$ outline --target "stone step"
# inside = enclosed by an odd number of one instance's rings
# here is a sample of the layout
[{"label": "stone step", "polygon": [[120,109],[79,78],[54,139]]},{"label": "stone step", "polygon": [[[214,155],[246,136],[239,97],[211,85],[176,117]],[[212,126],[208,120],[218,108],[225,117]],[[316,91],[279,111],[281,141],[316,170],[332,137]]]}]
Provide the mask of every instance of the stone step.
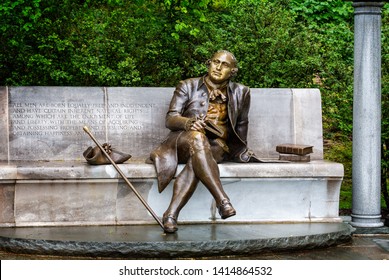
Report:
[{"label": "stone step", "polygon": [[134,259],[139,258],[180,258],[247,255],[269,252],[326,247],[349,242],[353,231],[352,227],[346,223],[294,223],[284,224],[217,224],[181,225],[175,234],[165,234],[158,225],[118,226],[61,227],[7,228],[0,228],[0,250],[16,253],[65,256],[73,256]]}]

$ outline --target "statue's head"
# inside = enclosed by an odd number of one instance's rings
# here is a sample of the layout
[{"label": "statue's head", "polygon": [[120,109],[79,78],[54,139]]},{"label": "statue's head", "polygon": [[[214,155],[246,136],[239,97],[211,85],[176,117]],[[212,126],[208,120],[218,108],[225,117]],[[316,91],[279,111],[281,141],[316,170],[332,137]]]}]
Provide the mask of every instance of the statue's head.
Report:
[{"label": "statue's head", "polygon": [[238,71],[237,62],[236,58],[233,54],[229,52],[224,50],[220,50],[215,53],[212,58],[207,61],[206,64],[208,68],[208,75],[210,79],[213,83],[218,84],[222,83],[230,79],[236,75]]}]

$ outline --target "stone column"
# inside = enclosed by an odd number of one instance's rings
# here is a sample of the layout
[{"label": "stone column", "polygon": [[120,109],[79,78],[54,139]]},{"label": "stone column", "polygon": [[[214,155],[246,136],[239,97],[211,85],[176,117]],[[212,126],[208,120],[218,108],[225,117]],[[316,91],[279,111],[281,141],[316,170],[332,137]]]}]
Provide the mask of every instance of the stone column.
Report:
[{"label": "stone column", "polygon": [[354,1],[353,5],[355,9],[354,21],[355,25],[354,36],[354,86],[353,109],[353,157],[352,161],[353,185],[352,226],[359,227],[379,227],[383,226],[381,219],[381,205],[380,201],[381,195],[381,89],[381,10],[383,2]]}]

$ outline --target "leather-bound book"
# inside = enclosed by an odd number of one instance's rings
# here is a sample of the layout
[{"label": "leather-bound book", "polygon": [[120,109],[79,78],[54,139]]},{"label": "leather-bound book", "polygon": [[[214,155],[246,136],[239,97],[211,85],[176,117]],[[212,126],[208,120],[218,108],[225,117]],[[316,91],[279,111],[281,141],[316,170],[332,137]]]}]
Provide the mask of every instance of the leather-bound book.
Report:
[{"label": "leather-bound book", "polygon": [[309,154],[313,152],[313,146],[300,144],[281,144],[276,146],[276,151],[283,154],[291,154],[303,156]]}]

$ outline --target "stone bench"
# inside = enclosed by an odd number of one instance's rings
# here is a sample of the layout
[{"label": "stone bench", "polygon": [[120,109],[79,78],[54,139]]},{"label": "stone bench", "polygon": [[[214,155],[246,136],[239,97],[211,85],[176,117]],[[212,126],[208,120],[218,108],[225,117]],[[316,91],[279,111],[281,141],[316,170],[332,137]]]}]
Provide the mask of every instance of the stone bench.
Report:
[{"label": "stone bench", "polygon": [[[88,87],[0,87],[0,94],[0,201],[0,226],[40,226],[154,224],[154,220],[111,165],[93,166],[87,164],[82,155],[83,151],[94,144],[81,128],[86,124],[100,142],[109,142],[119,150],[130,153],[133,158],[119,166],[157,214],[162,215],[170,200],[172,185],[162,193],[158,193],[154,166],[144,162],[151,150],[165,138],[168,132],[164,124],[164,119],[174,88],[110,88]],[[219,163],[222,182],[237,211],[236,216],[224,221],[219,218],[213,199],[201,184],[190,201],[180,214],[180,222],[187,223],[239,222],[243,223],[262,222],[341,222],[338,215],[340,186],[344,175],[343,165],[323,160],[323,146],[320,91],[316,89],[251,89],[252,98],[248,144],[260,158],[279,158],[275,146],[284,143],[308,144],[314,146],[310,162],[298,163]]]}]

